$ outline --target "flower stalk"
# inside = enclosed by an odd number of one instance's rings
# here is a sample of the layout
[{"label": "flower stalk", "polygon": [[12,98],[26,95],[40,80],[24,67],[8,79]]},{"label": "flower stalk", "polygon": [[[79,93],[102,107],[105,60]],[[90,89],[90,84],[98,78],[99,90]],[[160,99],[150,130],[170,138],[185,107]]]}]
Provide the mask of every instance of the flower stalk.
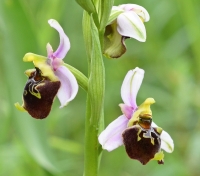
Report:
[{"label": "flower stalk", "polygon": [[87,109],[85,127],[85,158],[84,175],[87,176],[94,176],[98,174],[99,158],[99,148],[100,146],[98,140],[99,126],[99,122],[102,117],[103,119],[103,110],[105,86],[105,73],[103,60],[102,56],[101,47],[99,39],[99,35],[98,30],[95,25],[92,16],[90,16],[90,30],[86,31],[91,34],[86,35],[91,37],[92,38],[88,38],[91,45],[90,46],[91,50],[87,52],[90,53],[88,61],[89,61],[89,75],[88,90],[87,105]]},{"label": "flower stalk", "polygon": [[[88,75],[89,79],[88,84],[87,109],[86,113],[85,130],[85,159],[84,172],[84,176],[94,176],[98,175],[98,170],[100,161],[101,147],[98,141],[98,136],[100,131],[102,131],[104,119],[104,105],[105,83],[105,71],[102,54],[103,38],[103,34],[108,20],[112,5],[113,5],[113,0],[106,1],[102,0],[103,1],[97,1],[94,3],[98,13],[91,14],[85,11],[83,17],[83,33],[85,42],[87,57],[88,55]],[[98,23],[97,20],[97,15],[98,17]]]}]

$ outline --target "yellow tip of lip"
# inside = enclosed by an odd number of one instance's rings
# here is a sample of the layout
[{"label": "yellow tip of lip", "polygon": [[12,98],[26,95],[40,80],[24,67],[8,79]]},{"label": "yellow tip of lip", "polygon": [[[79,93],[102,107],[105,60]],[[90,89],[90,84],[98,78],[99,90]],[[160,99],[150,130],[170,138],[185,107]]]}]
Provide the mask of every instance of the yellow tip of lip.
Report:
[{"label": "yellow tip of lip", "polygon": [[15,106],[19,111],[26,112],[26,111],[23,106],[21,106],[18,102],[14,104]]},{"label": "yellow tip of lip", "polygon": [[163,151],[159,151],[159,152],[155,154],[154,158],[151,160],[163,160],[164,158],[164,156]]}]

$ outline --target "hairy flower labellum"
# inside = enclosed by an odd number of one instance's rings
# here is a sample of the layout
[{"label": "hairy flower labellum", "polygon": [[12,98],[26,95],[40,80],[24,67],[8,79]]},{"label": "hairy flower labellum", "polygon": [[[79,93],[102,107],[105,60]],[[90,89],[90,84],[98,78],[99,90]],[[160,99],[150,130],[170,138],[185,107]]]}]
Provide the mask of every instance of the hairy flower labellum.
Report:
[{"label": "hairy flower labellum", "polygon": [[128,128],[124,131],[122,135],[123,137],[123,142],[125,146],[126,151],[128,155],[131,159],[134,159],[139,160],[144,166],[150,160],[154,158],[155,154],[159,152],[161,143],[160,135],[156,129],[157,128],[144,129],[140,126],[139,125],[135,125],[133,126]]},{"label": "hairy flower labellum", "polygon": [[38,119],[42,119],[48,116],[49,112],[50,112],[53,101],[60,87],[60,81],[50,81],[48,78],[41,76],[41,72],[37,67],[36,70],[31,72],[30,73],[29,77],[24,89],[23,98],[24,102],[23,106],[25,110],[27,110],[29,114],[33,117]]},{"label": "hairy flower labellum", "polygon": [[[126,151],[128,155],[131,159],[135,159],[139,160],[144,166],[149,160],[153,159],[156,153],[160,152],[161,143],[160,134],[162,133],[162,129],[158,127],[153,127],[151,126],[152,120],[152,116],[149,114],[142,114],[144,115],[139,115],[139,119],[137,123],[131,127],[128,128],[122,133],[123,141]],[[164,163],[163,159],[158,161],[159,165]]]}]

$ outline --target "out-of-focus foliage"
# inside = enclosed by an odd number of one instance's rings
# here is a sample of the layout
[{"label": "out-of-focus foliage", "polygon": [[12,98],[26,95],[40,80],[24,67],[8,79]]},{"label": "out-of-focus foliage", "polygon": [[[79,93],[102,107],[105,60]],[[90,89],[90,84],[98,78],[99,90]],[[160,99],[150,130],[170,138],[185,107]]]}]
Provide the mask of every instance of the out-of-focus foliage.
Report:
[{"label": "out-of-focus foliage", "polygon": [[[17,111],[14,106],[15,102],[20,101],[27,78],[22,72],[34,66],[30,63],[23,63],[22,59],[25,53],[30,52],[46,56],[46,45],[49,41],[55,50],[58,45],[59,39],[57,32],[48,25],[47,20],[54,17],[63,27],[71,42],[71,48],[65,59],[67,63],[75,67],[87,75],[87,60],[83,41],[82,28],[82,9],[75,1],[65,0],[0,0],[0,7],[0,133],[0,175],[33,176],[43,176],[52,175],[56,176],[67,175],[73,176],[82,175],[83,169],[84,127],[86,93],[80,89],[77,98],[63,109],[59,109],[59,103],[56,99],[49,117],[42,121],[31,118],[28,114]],[[120,92],[122,82],[127,71],[138,66],[146,71],[144,80],[137,98],[138,105],[148,97],[153,97],[157,102],[152,107],[154,121],[173,137],[175,145],[175,151],[171,154],[165,154],[165,165],[158,165],[154,160],[143,167],[138,161],[128,159],[123,146],[112,152],[103,151],[100,176],[108,176],[112,175],[127,176],[138,175],[145,176],[149,175],[158,176],[193,176],[200,175],[200,169],[199,165],[200,155],[200,66],[200,25],[199,20],[200,4],[199,0],[184,1],[174,0],[136,0],[132,1],[124,0],[116,0],[115,5],[126,3],[134,3],[144,6],[148,11],[151,18],[149,22],[145,24],[147,32],[147,42],[141,43],[132,39],[126,39],[127,51],[120,59],[114,60],[104,59],[106,72],[105,124],[107,125],[121,114],[118,104],[122,103]]]}]

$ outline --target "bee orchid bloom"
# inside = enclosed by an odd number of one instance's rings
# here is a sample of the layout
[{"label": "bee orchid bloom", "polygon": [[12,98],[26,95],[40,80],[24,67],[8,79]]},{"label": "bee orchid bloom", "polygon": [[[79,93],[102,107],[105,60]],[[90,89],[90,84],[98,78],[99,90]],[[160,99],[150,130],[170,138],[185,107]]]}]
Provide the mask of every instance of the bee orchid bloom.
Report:
[{"label": "bee orchid bloom", "polygon": [[146,40],[146,30],[144,25],[144,21],[145,22],[149,21],[150,17],[146,9],[141,6],[134,4],[123,4],[125,5],[113,6],[112,8],[110,16],[108,21],[108,25],[106,27],[104,35],[104,55],[109,58],[117,58],[124,54],[126,51],[126,47],[124,41],[128,38],[133,38],[141,42],[145,42]]},{"label": "bee orchid bloom", "polygon": [[25,86],[23,96],[23,103],[21,107],[18,102],[15,105],[19,110],[26,111],[33,117],[38,119],[42,119],[48,116],[50,112],[53,101],[56,94],[61,104],[60,108],[66,106],[70,101],[74,99],[78,91],[78,84],[76,79],[72,73],[64,65],[63,59],[66,55],[70,47],[70,43],[68,38],[64,32],[62,28],[56,20],[50,19],[48,22],[50,26],[54,28],[58,31],[60,38],[60,43],[56,51],[54,53],[50,43],[47,44],[47,57],[42,56],[31,53],[28,53],[24,56],[23,61],[28,62],[33,62],[35,69],[30,69],[24,72],[28,76],[28,80]]},{"label": "bee orchid bloom", "polygon": [[138,68],[133,69],[135,70],[130,70],[125,77],[121,89],[121,94],[124,104],[120,104],[121,109],[123,114],[109,124],[105,130],[101,132],[98,139],[103,149],[111,151],[124,144],[127,153],[130,158],[138,160],[143,164],[145,164],[151,160],[157,160],[159,164],[164,164],[164,159],[163,161],[164,155],[162,149],[169,153],[173,152],[174,146],[173,141],[169,134],[156,125],[152,120],[152,112],[150,108],[151,103],[152,105],[156,101],[152,98],[147,98],[138,108],[136,101],[136,97],[142,82],[144,75],[144,70]]}]

